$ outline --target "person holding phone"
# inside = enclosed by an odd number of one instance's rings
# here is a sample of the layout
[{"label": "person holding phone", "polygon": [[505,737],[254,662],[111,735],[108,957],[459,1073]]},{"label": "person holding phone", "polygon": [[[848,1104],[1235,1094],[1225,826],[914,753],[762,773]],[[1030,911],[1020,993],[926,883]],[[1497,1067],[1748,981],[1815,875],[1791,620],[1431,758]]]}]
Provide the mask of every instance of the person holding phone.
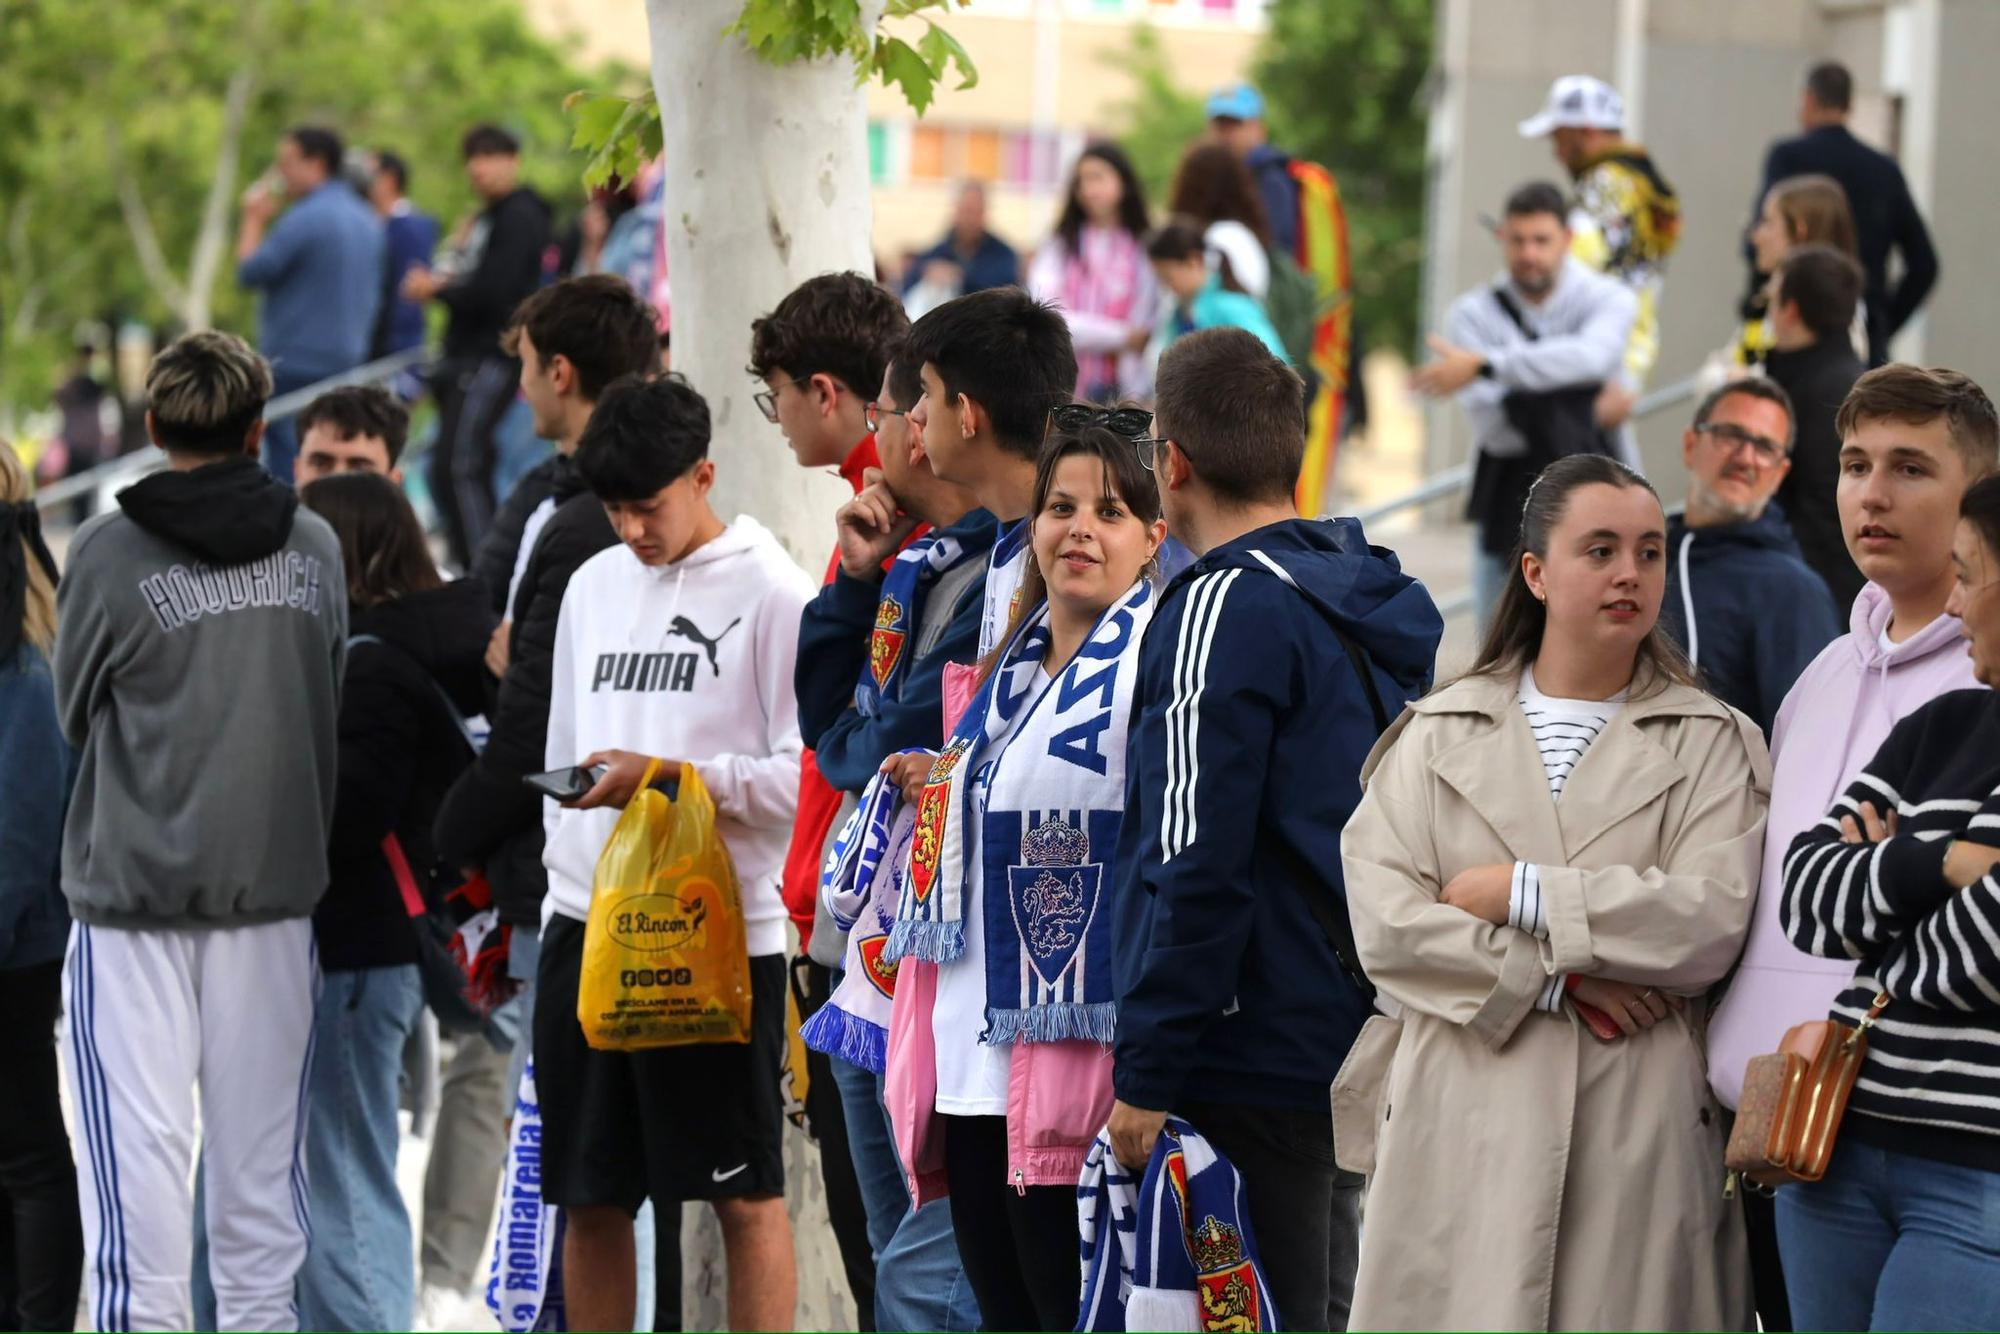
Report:
[{"label": "person holding phone", "polygon": [[1657,624],[1665,585],[1666,521],[1658,496],[1639,475],[1600,455],[1554,462],[1529,491],[1521,543],[1493,625],[1470,673],[1410,706],[1363,769],[1364,799],[1344,831],[1342,857],[1358,959],[1401,1018],[1371,1018],[1334,1085],[1336,1145],[1344,1165],[1372,1176],[1351,1320],[1356,1328],[1753,1328],[1743,1216],[1722,1188],[1723,1117],[1703,1078],[1700,1005],[1739,952],[1755,895],[1770,782],[1768,754],[1757,725],[1696,687],[1685,659]]}]

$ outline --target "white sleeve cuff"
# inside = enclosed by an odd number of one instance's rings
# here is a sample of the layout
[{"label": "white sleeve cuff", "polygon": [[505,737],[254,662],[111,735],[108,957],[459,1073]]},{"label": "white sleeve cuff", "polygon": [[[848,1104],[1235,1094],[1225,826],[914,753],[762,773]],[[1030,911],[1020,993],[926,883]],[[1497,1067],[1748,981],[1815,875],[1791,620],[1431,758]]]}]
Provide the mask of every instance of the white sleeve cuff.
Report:
[{"label": "white sleeve cuff", "polygon": [[1537,866],[1524,862],[1515,862],[1513,869],[1509,904],[1508,925],[1546,941],[1549,934]]},{"label": "white sleeve cuff", "polygon": [[1534,1008],[1540,1011],[1554,1013],[1560,1011],[1566,996],[1567,973],[1558,973],[1550,978],[1537,997]]}]

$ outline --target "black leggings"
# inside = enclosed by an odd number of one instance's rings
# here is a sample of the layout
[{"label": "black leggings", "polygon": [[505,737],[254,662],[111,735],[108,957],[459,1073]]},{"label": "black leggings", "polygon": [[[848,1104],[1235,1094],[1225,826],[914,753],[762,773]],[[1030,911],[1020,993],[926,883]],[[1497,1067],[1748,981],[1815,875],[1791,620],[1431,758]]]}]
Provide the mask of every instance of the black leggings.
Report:
[{"label": "black leggings", "polygon": [[1076,1326],[1081,1285],[1080,1241],[1075,1188],[1042,1185],[1019,1190],[1008,1184],[1006,1120],[1003,1116],[941,1116],[950,1208],[961,1260],[981,1312],[983,1330],[1069,1331]]},{"label": "black leggings", "polygon": [[76,1177],[59,1101],[55,1028],[61,990],[60,959],[26,967],[0,970],[0,1084],[7,1092],[0,1100],[0,1329],[69,1330],[75,1326],[83,1257]]}]

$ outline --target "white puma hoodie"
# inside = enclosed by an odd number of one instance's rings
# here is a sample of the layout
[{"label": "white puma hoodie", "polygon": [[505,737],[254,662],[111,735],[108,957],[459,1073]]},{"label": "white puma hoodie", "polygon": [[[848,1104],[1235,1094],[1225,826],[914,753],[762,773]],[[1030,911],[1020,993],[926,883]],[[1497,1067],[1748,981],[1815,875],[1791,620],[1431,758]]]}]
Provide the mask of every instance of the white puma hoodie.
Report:
[{"label": "white puma hoodie", "polygon": [[[554,655],[546,755],[549,769],[572,765],[595,751],[617,748],[693,763],[711,792],[741,888],[750,956],[783,953],[787,943],[779,879],[795,814],[801,751],[793,679],[801,610],[814,594],[811,580],[757,521],[739,516],[722,534],[675,564],[646,567],[622,543],[599,553],[577,569],[564,595]],[[587,919],[595,864],[621,813],[615,809],[571,811],[551,801],[545,805],[547,896],[544,913]]]}]

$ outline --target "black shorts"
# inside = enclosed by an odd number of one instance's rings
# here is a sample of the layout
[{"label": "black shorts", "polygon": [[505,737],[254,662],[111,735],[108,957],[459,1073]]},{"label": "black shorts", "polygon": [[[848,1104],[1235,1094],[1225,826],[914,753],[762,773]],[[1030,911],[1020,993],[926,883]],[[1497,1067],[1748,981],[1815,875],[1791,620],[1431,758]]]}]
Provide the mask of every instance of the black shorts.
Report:
[{"label": "black shorts", "polygon": [[546,1202],[566,1206],[616,1205],[633,1215],[648,1196],[659,1202],[783,1195],[781,1072],[785,1054],[786,981],[783,955],[751,957],[752,1035],[750,1043],[704,1044],[631,1052],[590,1049],[576,1016],[585,924],[554,914],[541,934],[533,1033],[535,1073],[543,1123],[542,1191]]}]

